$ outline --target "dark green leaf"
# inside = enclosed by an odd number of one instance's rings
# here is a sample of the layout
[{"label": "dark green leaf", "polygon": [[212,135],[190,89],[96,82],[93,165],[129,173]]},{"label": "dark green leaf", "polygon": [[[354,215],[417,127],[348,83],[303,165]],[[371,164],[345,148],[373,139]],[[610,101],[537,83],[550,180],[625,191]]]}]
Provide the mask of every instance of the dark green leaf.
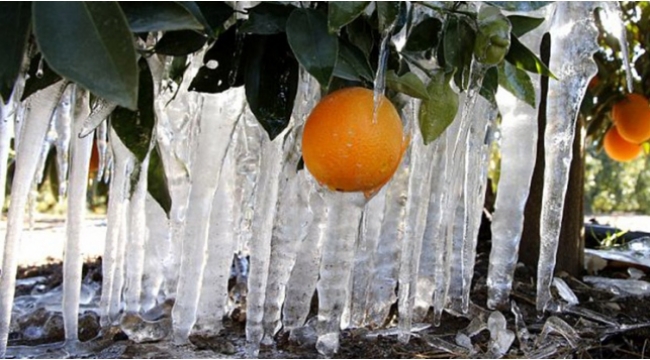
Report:
[{"label": "dark green leaf", "polygon": [[366,58],[368,58],[372,51],[374,45],[374,41],[373,30],[368,22],[363,18],[363,17],[359,17],[356,19],[346,27],[346,31],[348,36],[348,40],[357,47],[364,53]]},{"label": "dark green leaf", "polygon": [[169,1],[156,2],[122,1],[120,5],[125,15],[131,30],[136,33],[143,33],[157,31],[190,30],[190,29],[199,30],[203,29],[203,24],[181,4]]},{"label": "dark green leaf", "polygon": [[35,32],[39,47],[51,68],[61,75],[79,84],[99,96],[127,108],[136,109],[138,93],[138,70],[133,38],[123,14],[116,2],[35,2],[33,6]]},{"label": "dark green leaf", "polygon": [[451,74],[446,74],[440,70],[436,70],[433,75],[427,89],[430,99],[422,101],[419,113],[419,124],[423,139],[425,144],[429,144],[439,137],[453,121],[457,113],[459,104],[458,94],[454,92],[449,83]]},{"label": "dark green leaf", "polygon": [[493,66],[488,69],[485,74],[483,80],[481,88],[479,92],[481,96],[482,96],[491,103],[496,105],[495,95],[497,91],[499,83],[499,74],[497,68]]},{"label": "dark green leaf", "polygon": [[238,41],[237,26],[231,26],[228,30],[220,35],[217,40],[205,54],[203,60],[203,65],[199,70],[189,87],[189,91],[194,91],[210,93],[218,93],[226,90],[232,87],[243,85],[243,73],[240,69],[240,61],[242,58],[242,39]]},{"label": "dark green leaf", "polygon": [[0,95],[1,99],[4,103],[8,102],[12,92],[22,64],[25,52],[25,49],[30,28],[31,16],[31,2],[0,2],[0,48],[2,51],[0,54]]},{"label": "dark green leaf", "polygon": [[368,1],[337,1],[329,3],[328,12],[328,28],[331,33],[337,33],[344,26],[350,23],[363,12],[370,2]]},{"label": "dark green leaf", "polygon": [[403,50],[406,51],[415,52],[426,51],[437,47],[439,34],[442,27],[442,23],[439,19],[428,17],[423,20],[414,26],[407,40]]},{"label": "dark green leaf", "polygon": [[55,83],[62,78],[48,66],[47,62],[43,59],[41,54],[38,54],[31,59],[28,71],[28,77],[26,81],[22,96],[20,100],[22,101],[29,97],[30,95]]},{"label": "dark green leaf", "polygon": [[327,27],[327,19],[325,15],[318,10],[310,9],[296,9],[292,13],[287,22],[287,39],[292,50],[300,64],[313,76],[317,79],[323,88],[327,89],[338,57],[339,47],[339,43],[337,37],[329,33]]},{"label": "dark green leaf", "polygon": [[545,19],[541,18],[530,17],[518,15],[507,16],[512,26],[512,34],[519,37],[533,30],[543,23]]},{"label": "dark green leaf", "polygon": [[140,89],[139,87],[138,106],[137,111],[133,111],[119,106],[114,110],[111,116],[111,125],[121,140],[130,151],[135,155],[139,162],[143,161],[149,151],[155,122],[154,113],[154,87],[152,75],[145,59],[141,59],[138,63],[140,69],[139,73]]},{"label": "dark green leaf", "polygon": [[386,74],[386,84],[388,88],[403,93],[412,97],[422,99],[424,100],[429,99],[429,94],[425,85],[418,76],[410,72],[405,73],[401,76],[397,75],[394,70],[389,70]]},{"label": "dark green leaf", "polygon": [[173,58],[170,70],[169,71],[169,77],[175,82],[180,85],[184,76],[185,72],[189,65],[187,61],[187,56],[178,56]]},{"label": "dark green leaf", "polygon": [[195,52],[202,48],[207,41],[207,37],[191,30],[181,30],[177,31],[166,32],[156,44],[155,47],[155,52],[162,55],[181,56],[187,55]]},{"label": "dark green leaf", "polygon": [[160,154],[160,148],[157,144],[150,154],[149,165],[147,177],[147,190],[158,203],[169,217],[172,201],[169,191],[168,181]]},{"label": "dark green leaf", "polygon": [[524,11],[524,12],[536,10],[552,3],[551,1],[492,1],[488,3],[498,7],[504,10],[511,11]]},{"label": "dark green leaf", "polygon": [[282,132],[289,124],[298,85],[298,75],[299,65],[291,55],[291,50],[284,34],[275,35],[253,35],[246,38],[246,58],[245,85],[246,97],[251,110],[272,140]]},{"label": "dark green leaf", "polygon": [[506,56],[506,60],[520,69],[543,75],[547,76],[554,79],[557,79],[540,59],[535,54],[519,41],[516,36],[512,36],[510,50]]},{"label": "dark green leaf", "polygon": [[226,2],[218,1],[203,1],[199,2],[189,1],[180,1],[177,3],[182,6],[198,20],[202,24],[206,31],[211,36],[216,36],[216,30],[220,28],[226,20],[230,18],[235,11]]},{"label": "dark green leaf", "polygon": [[249,14],[248,20],[244,22],[240,30],[245,33],[267,35],[281,33],[285,31],[287,21],[295,7],[290,5],[284,5],[271,2],[263,2],[258,5],[248,10]]},{"label": "dark green leaf", "polygon": [[334,75],[341,78],[349,80],[362,80],[373,81],[374,78],[372,69],[362,51],[355,46],[344,40],[339,37],[339,57],[335,65]]},{"label": "dark green leaf", "polygon": [[375,3],[377,10],[379,30],[382,33],[389,29],[396,21],[399,15],[400,11],[400,1],[379,1]]},{"label": "dark green leaf", "polygon": [[528,74],[524,71],[507,62],[503,62],[499,67],[499,85],[514,95],[514,96],[530,105],[530,106],[535,107],[535,90]]},{"label": "dark green leaf", "polygon": [[443,35],[443,46],[445,67],[449,70],[456,68],[455,81],[458,87],[465,90],[468,86],[470,69],[476,35],[475,31],[471,25],[465,17],[450,16],[447,22],[445,31]]}]

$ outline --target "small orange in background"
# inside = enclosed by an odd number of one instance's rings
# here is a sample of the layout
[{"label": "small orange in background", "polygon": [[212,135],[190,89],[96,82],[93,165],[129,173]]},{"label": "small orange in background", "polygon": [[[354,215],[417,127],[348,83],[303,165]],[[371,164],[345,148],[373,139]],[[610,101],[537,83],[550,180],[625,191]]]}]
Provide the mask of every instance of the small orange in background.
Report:
[{"label": "small orange in background", "polygon": [[642,146],[634,143],[629,142],[622,137],[621,136],[616,126],[612,126],[607,132],[604,138],[604,149],[606,153],[611,159],[622,162],[630,161],[639,156],[642,152]]},{"label": "small orange in background", "polygon": [[616,126],[621,137],[630,142],[638,144],[650,139],[650,107],[646,98],[639,94],[627,94],[627,98],[613,105],[612,114],[613,121]]},{"label": "small orange in background", "polygon": [[382,96],[377,112],[376,119],[373,119],[374,102],[372,90],[357,87],[338,90],[324,97],[311,112],[305,124],[302,142],[303,159],[306,167],[318,182],[334,190],[347,192],[362,191],[369,197],[388,182],[397,169],[408,142],[404,138],[402,123],[396,109],[388,99]]}]

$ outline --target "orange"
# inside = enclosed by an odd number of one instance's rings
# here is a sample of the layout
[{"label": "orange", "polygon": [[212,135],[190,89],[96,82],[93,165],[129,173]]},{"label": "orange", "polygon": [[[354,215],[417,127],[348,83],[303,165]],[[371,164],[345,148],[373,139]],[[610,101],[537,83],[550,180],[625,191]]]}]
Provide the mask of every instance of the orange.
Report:
[{"label": "orange", "polygon": [[305,165],[318,182],[334,190],[348,192],[361,191],[370,196],[388,182],[398,167],[407,143],[404,139],[402,123],[396,109],[386,97],[382,96],[377,111],[376,119],[373,119],[373,91],[358,86],[335,91],[323,98],[314,108],[305,123],[302,144],[303,157]]},{"label": "orange", "polygon": [[611,159],[622,162],[633,160],[642,152],[642,146],[634,143],[629,142],[620,136],[616,126],[610,128],[605,135],[604,140],[604,149],[606,153]]},{"label": "orange", "polygon": [[628,94],[626,98],[613,106],[612,113],[613,121],[617,128],[620,135],[625,139],[630,142],[638,144],[650,139],[650,108],[647,100],[644,96],[637,94]]}]

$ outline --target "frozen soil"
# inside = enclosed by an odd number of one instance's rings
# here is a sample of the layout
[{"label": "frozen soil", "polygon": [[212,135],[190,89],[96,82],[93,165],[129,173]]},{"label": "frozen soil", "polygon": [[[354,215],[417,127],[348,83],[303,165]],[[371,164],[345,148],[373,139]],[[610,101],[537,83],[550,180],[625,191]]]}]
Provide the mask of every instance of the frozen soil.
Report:
[{"label": "frozen soil", "polygon": [[[512,298],[519,307],[531,339],[517,338],[504,358],[554,357],[595,358],[641,358],[650,356],[650,297],[618,297],[606,291],[593,288],[577,279],[560,274],[581,301],[577,306],[563,306],[556,312],[539,317],[535,309],[534,270],[522,266],[517,269]],[[22,325],[10,334],[8,357],[66,358],[245,358],[245,313],[237,308],[224,322],[225,328],[218,336],[209,337],[193,336],[189,345],[175,346],[167,339],[143,343],[135,343],[118,327],[100,330],[97,315],[90,311],[80,316],[80,344],[75,346],[62,346],[64,336],[60,314],[52,313],[45,317],[46,329],[39,338],[31,337]],[[490,356],[490,334],[487,329],[471,336],[473,347],[472,351],[456,345],[456,334],[469,326],[472,318],[486,318],[489,313],[484,308],[487,296],[486,281],[489,241],[480,241],[471,299],[475,305],[467,316],[444,314],[439,327],[432,326],[416,332],[407,344],[400,343],[395,335],[384,329],[357,329],[342,331],[341,347],[335,358],[460,358]],[[320,358],[312,343],[301,343],[289,338],[289,334],[280,332],[273,346],[261,346],[259,358]],[[18,278],[44,277],[38,284],[18,286],[16,296],[32,292],[35,285],[43,292],[61,285],[61,263],[51,263],[46,265],[21,267]],[[565,321],[576,332],[563,335],[552,331],[546,337],[543,328],[549,316],[556,316]],[[84,264],[84,277],[101,284],[101,258]],[[612,264],[600,275],[615,278],[627,278],[626,268]],[[515,318],[509,309],[503,309],[509,329],[516,332]],[[317,308],[315,298],[311,307],[314,316]],[[432,323],[430,313],[425,322]],[[647,273],[641,280],[648,280]]]}]

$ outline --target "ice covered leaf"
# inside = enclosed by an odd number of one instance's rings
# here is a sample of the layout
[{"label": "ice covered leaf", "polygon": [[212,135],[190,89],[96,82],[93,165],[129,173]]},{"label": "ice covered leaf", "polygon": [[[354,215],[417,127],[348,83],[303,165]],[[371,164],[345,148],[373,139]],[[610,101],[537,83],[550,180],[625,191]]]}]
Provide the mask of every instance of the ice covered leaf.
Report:
[{"label": "ice covered leaf", "polygon": [[454,119],[458,110],[459,101],[458,96],[453,90],[449,83],[451,74],[446,74],[441,71],[435,71],[427,88],[429,99],[423,101],[420,108],[419,117],[420,130],[425,144],[429,144],[441,135]]},{"label": "ice covered leaf", "polygon": [[341,78],[354,81],[360,81],[362,80],[373,81],[373,72],[371,67],[363,52],[358,48],[347,41],[339,38],[339,56],[334,69],[334,75]]},{"label": "ice covered leaf", "polygon": [[486,71],[479,94],[487,100],[493,104],[496,104],[495,95],[497,91],[499,83],[499,75],[497,67],[492,67]]},{"label": "ice covered leaf", "polygon": [[45,88],[61,80],[61,76],[52,70],[44,59],[40,53],[31,59],[28,71],[28,77],[26,81],[22,96],[20,100],[23,101],[37,91]]},{"label": "ice covered leaf", "polygon": [[411,31],[410,35],[408,37],[403,49],[404,51],[413,52],[426,51],[437,47],[440,33],[442,27],[442,23],[438,18],[428,17],[415,25]]},{"label": "ice covered leaf", "polygon": [[246,98],[253,114],[268,134],[271,140],[281,133],[289,124],[298,85],[298,75],[299,67],[294,58],[286,55],[291,51],[283,33],[274,35],[253,35],[246,39],[246,61],[245,82]]},{"label": "ice covered leaf", "polygon": [[363,17],[359,17],[349,24],[346,28],[347,36],[349,41],[357,47],[365,54],[366,58],[369,57],[374,45],[374,32],[369,23]]},{"label": "ice covered leaf", "polygon": [[59,74],[77,83],[99,96],[115,102],[128,109],[136,109],[138,102],[138,70],[132,36],[125,17],[117,2],[39,2],[33,4],[34,20],[34,29],[39,47],[51,67]]},{"label": "ice covered leaf", "polygon": [[455,76],[455,81],[457,86],[462,89],[466,89],[469,82],[469,75],[476,35],[475,31],[468,21],[463,17],[450,16],[447,22],[446,28],[443,35],[443,51],[437,52],[443,56],[442,64],[448,69],[457,69]]},{"label": "ice covered leaf", "polygon": [[511,11],[533,11],[550,4],[553,2],[545,1],[493,1],[488,3],[498,7],[504,10]]},{"label": "ice covered leaf", "polygon": [[331,33],[336,33],[344,26],[351,22],[363,12],[370,2],[368,1],[348,1],[346,2],[330,2],[328,8],[328,28]]},{"label": "ice covered leaf", "polygon": [[178,31],[174,31],[166,32],[155,45],[155,52],[162,55],[181,56],[187,55],[199,50],[204,46],[208,38],[203,35],[191,30],[180,30]]},{"label": "ice covered leaf", "polygon": [[498,71],[499,85],[511,93],[531,106],[535,108],[535,90],[528,74],[524,71],[507,62],[503,62],[499,67]]},{"label": "ice covered leaf", "polygon": [[316,78],[326,90],[329,86],[330,80],[333,74],[339,51],[339,43],[337,37],[328,32],[326,15],[314,9],[295,9],[287,21],[286,32],[287,30],[287,39],[292,50],[299,62],[310,74]]},{"label": "ice covered leaf", "polygon": [[386,85],[391,89],[403,93],[412,97],[425,100],[430,99],[430,96],[425,85],[415,73],[408,72],[399,77],[394,70],[389,70],[386,75]]},{"label": "ice covered leaf", "polygon": [[396,1],[382,1],[380,2],[376,2],[377,12],[378,17],[379,31],[383,32],[390,28],[391,25],[395,23],[399,15],[400,9],[400,2]]},{"label": "ice covered leaf", "polygon": [[203,26],[206,32],[213,38],[217,31],[223,24],[227,20],[231,17],[234,12],[233,8],[225,2],[219,1],[206,1],[202,2],[186,1],[181,1],[177,2],[182,6],[198,20]]},{"label": "ice covered leaf", "polygon": [[118,106],[113,112],[111,118],[111,125],[123,143],[136,157],[141,163],[149,151],[153,129],[155,124],[154,113],[154,93],[153,79],[148,64],[144,58],[139,61],[140,72],[139,77],[140,87],[138,97],[138,110],[134,111]]},{"label": "ice covered leaf", "polygon": [[531,17],[519,15],[513,15],[507,16],[512,26],[512,34],[519,37],[533,30],[543,23],[545,19],[541,18]]},{"label": "ice covered leaf", "polygon": [[262,35],[270,35],[285,32],[287,20],[296,7],[291,5],[286,5],[269,2],[263,2],[252,8],[248,9],[249,16],[247,20],[242,24],[241,29],[242,32]]},{"label": "ice covered leaf", "polygon": [[230,88],[243,85],[243,72],[240,68],[241,51],[238,51],[237,44],[237,26],[231,26],[228,30],[220,35],[217,40],[205,54],[203,58],[203,65],[200,69],[188,88],[191,91],[210,93],[220,93]]},{"label": "ice covered leaf", "polygon": [[167,31],[193,29],[198,30],[204,27],[195,16],[190,13],[184,6],[176,2],[168,2],[121,2],[120,5],[125,15],[131,30],[136,33],[144,33],[154,31]]},{"label": "ice covered leaf", "polygon": [[160,148],[158,144],[151,152],[149,162],[147,182],[147,190],[169,217],[171,209],[172,201],[169,190],[168,181],[164,168],[160,154]]},{"label": "ice covered leaf", "polygon": [[510,50],[506,56],[506,60],[520,69],[543,75],[550,77],[557,80],[557,78],[548,68],[533,52],[520,42],[517,36],[512,36],[511,41]]},{"label": "ice covered leaf", "polygon": [[31,13],[31,3],[27,2],[2,2],[0,5],[0,48],[3,49],[0,61],[0,93],[3,103],[7,103],[10,97],[22,63],[30,27]]}]

